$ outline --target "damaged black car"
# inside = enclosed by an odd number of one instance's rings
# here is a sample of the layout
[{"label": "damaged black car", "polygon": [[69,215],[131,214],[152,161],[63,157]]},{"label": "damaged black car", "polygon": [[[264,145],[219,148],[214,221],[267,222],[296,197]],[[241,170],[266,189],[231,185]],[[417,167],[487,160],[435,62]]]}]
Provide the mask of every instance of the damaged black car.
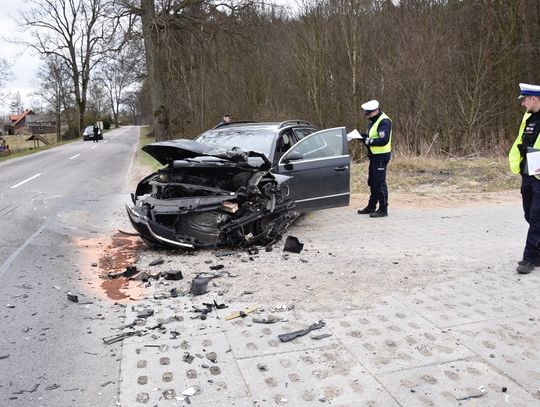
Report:
[{"label": "damaged black car", "polygon": [[141,148],[165,166],[141,180],[132,196],[133,206],[126,208],[132,224],[146,243],[153,247],[190,248],[266,244],[279,238],[301,213],[321,209],[349,205],[350,160],[345,127],[333,128],[319,131],[307,121],[290,120],[282,123],[234,123],[209,130],[193,140],[184,139],[152,143]]}]

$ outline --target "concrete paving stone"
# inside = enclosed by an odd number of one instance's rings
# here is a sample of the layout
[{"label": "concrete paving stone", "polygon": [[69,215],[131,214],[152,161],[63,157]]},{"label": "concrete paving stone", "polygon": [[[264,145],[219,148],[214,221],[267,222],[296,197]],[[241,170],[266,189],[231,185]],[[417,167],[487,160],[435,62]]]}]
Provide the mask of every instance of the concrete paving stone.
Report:
[{"label": "concrete paving stone", "polygon": [[527,314],[540,319],[540,296],[538,288],[524,289],[516,289],[518,288],[492,296],[496,299],[504,303],[512,306],[518,310],[523,314]]},{"label": "concrete paving stone", "polygon": [[[206,308],[202,304],[205,300],[188,297],[179,297],[175,298],[169,298],[150,302],[146,301],[144,306],[130,307],[126,308],[126,325],[136,319],[138,311],[147,307],[154,310],[154,314],[150,317],[146,318],[146,325],[139,327],[139,328],[155,326],[160,322],[175,316],[180,317],[181,321],[174,321],[164,325],[168,332],[174,330],[180,333],[188,333],[197,335],[200,332],[213,333],[221,332],[222,330],[218,315],[215,310],[207,314],[205,320],[198,319],[191,319],[201,314],[193,311],[193,306],[200,309]],[[152,333],[157,334],[160,332],[156,330]],[[170,337],[168,333],[165,337]]]},{"label": "concrete paving stone", "polygon": [[[471,358],[452,362],[379,375],[378,378],[402,406],[435,406],[439,407],[450,406],[503,406],[528,407],[540,405],[538,401],[513,381],[498,372],[479,358]],[[482,390],[486,391],[481,397],[464,400],[457,400],[469,396],[482,394]]]},{"label": "concrete paving stone", "polygon": [[395,297],[400,301],[440,328],[444,328],[496,318],[514,315],[520,313],[515,308],[478,291],[475,287],[465,284],[460,280],[434,284],[410,294],[395,293]]},{"label": "concrete paving stone", "polygon": [[[122,381],[120,387],[120,399],[123,406],[131,406],[135,404],[136,395],[140,393],[146,393],[150,396],[147,405],[153,406],[158,402],[161,407],[163,402],[167,401],[171,406],[175,402],[174,398],[166,401],[164,394],[168,390],[173,390],[177,399],[183,400],[182,392],[189,387],[195,387],[199,389],[198,393],[189,399],[193,402],[212,402],[216,405],[228,405],[230,399],[240,399],[248,396],[245,384],[223,333],[216,334],[182,337],[176,340],[161,341],[157,344],[167,344],[167,349],[141,346],[139,340],[126,339],[124,344],[122,366]],[[192,362],[187,364],[183,359],[185,352],[195,357]]]},{"label": "concrete paving stone", "polygon": [[[461,343],[502,371],[540,400],[540,345],[538,341],[540,337],[540,326],[538,318],[522,315],[517,317],[492,320],[453,328],[449,333]],[[540,405],[538,400],[536,405]]]},{"label": "concrete paving stone", "polygon": [[[326,346],[332,342],[336,342],[336,338],[332,337],[317,341],[310,338],[311,335],[319,335],[330,331],[325,327],[312,331],[306,335],[287,342],[280,342],[278,335],[304,329],[317,322],[321,319],[317,314],[297,311],[296,309],[288,311],[275,312],[269,307],[263,311],[252,313],[245,317],[226,321],[225,316],[236,310],[246,309],[250,304],[233,304],[228,308],[219,311],[222,318],[223,330],[231,346],[235,358],[243,358],[285,352],[311,349]],[[254,323],[252,318],[267,318],[269,314],[282,320],[271,324]]]},{"label": "concrete paving stone", "polygon": [[540,288],[540,274],[537,276],[533,274],[529,276],[521,276],[514,273],[515,265],[513,264],[511,273],[494,270],[483,271],[475,273],[472,273],[459,279],[459,283],[467,286],[472,287],[485,294],[492,296],[496,294],[514,290],[525,290],[531,287],[536,287]]},{"label": "concrete paving stone", "polygon": [[390,372],[420,366],[460,359],[472,356],[472,352],[460,344],[453,338],[413,311],[404,306],[392,308],[385,308],[372,312],[352,311],[346,315],[321,315],[329,321],[328,327],[356,358],[373,373]]},{"label": "concrete paving stone", "polygon": [[262,356],[243,359],[238,361],[239,367],[245,379],[253,399],[257,401],[257,406],[287,406],[292,407],[330,404],[336,406],[381,406],[390,407],[398,405],[388,393],[344,347],[335,343],[323,348]]}]

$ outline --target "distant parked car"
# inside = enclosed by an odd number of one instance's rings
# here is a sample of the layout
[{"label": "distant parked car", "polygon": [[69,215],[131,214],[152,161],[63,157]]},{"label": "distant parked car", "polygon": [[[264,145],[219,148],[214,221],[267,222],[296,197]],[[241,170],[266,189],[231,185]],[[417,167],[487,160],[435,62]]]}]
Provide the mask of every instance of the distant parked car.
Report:
[{"label": "distant parked car", "polygon": [[[94,130],[93,132],[94,126],[92,125],[85,127],[83,134],[83,140],[85,141],[90,140],[94,140]],[[98,140],[103,140],[103,133],[101,129],[100,128],[98,135]]]},{"label": "distant parked car", "polygon": [[146,145],[142,149],[166,166],[141,180],[132,196],[133,206],[127,208],[131,223],[148,245],[155,247],[164,246],[182,248],[265,244],[277,238],[302,213],[320,209],[349,205],[349,155],[345,127],[318,130],[307,121],[291,120],[282,123],[232,123],[209,130],[194,140],[171,140]]}]

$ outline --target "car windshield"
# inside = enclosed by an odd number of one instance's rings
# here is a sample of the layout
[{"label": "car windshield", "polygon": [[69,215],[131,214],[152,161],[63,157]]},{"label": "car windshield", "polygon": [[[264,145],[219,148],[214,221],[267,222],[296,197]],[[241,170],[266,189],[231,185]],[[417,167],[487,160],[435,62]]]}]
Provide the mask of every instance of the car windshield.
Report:
[{"label": "car windshield", "polygon": [[205,144],[218,146],[229,150],[236,147],[244,151],[254,151],[263,153],[270,158],[271,148],[275,132],[267,128],[256,126],[250,126],[243,128],[238,127],[213,129],[202,134],[195,140]]},{"label": "car windshield", "polygon": [[93,125],[89,126],[88,125],[85,129],[85,132],[88,133],[93,133]]}]

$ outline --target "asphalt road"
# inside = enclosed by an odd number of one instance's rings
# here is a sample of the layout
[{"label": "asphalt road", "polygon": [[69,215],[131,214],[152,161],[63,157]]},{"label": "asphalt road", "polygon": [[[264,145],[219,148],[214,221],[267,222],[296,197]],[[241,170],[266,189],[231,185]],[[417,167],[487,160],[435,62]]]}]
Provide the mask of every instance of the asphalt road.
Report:
[{"label": "asphalt road", "polygon": [[[81,259],[76,240],[107,233],[125,223],[125,217],[118,216],[129,196],[125,186],[139,136],[139,127],[126,127],[106,133],[99,143],[78,141],[63,146],[0,163],[0,406],[104,406],[115,405],[121,348],[115,345],[104,347],[100,338],[111,334],[111,330],[122,322],[123,308],[108,302],[97,300],[85,287],[80,275]],[[78,295],[79,303],[68,301],[67,292]]]}]

